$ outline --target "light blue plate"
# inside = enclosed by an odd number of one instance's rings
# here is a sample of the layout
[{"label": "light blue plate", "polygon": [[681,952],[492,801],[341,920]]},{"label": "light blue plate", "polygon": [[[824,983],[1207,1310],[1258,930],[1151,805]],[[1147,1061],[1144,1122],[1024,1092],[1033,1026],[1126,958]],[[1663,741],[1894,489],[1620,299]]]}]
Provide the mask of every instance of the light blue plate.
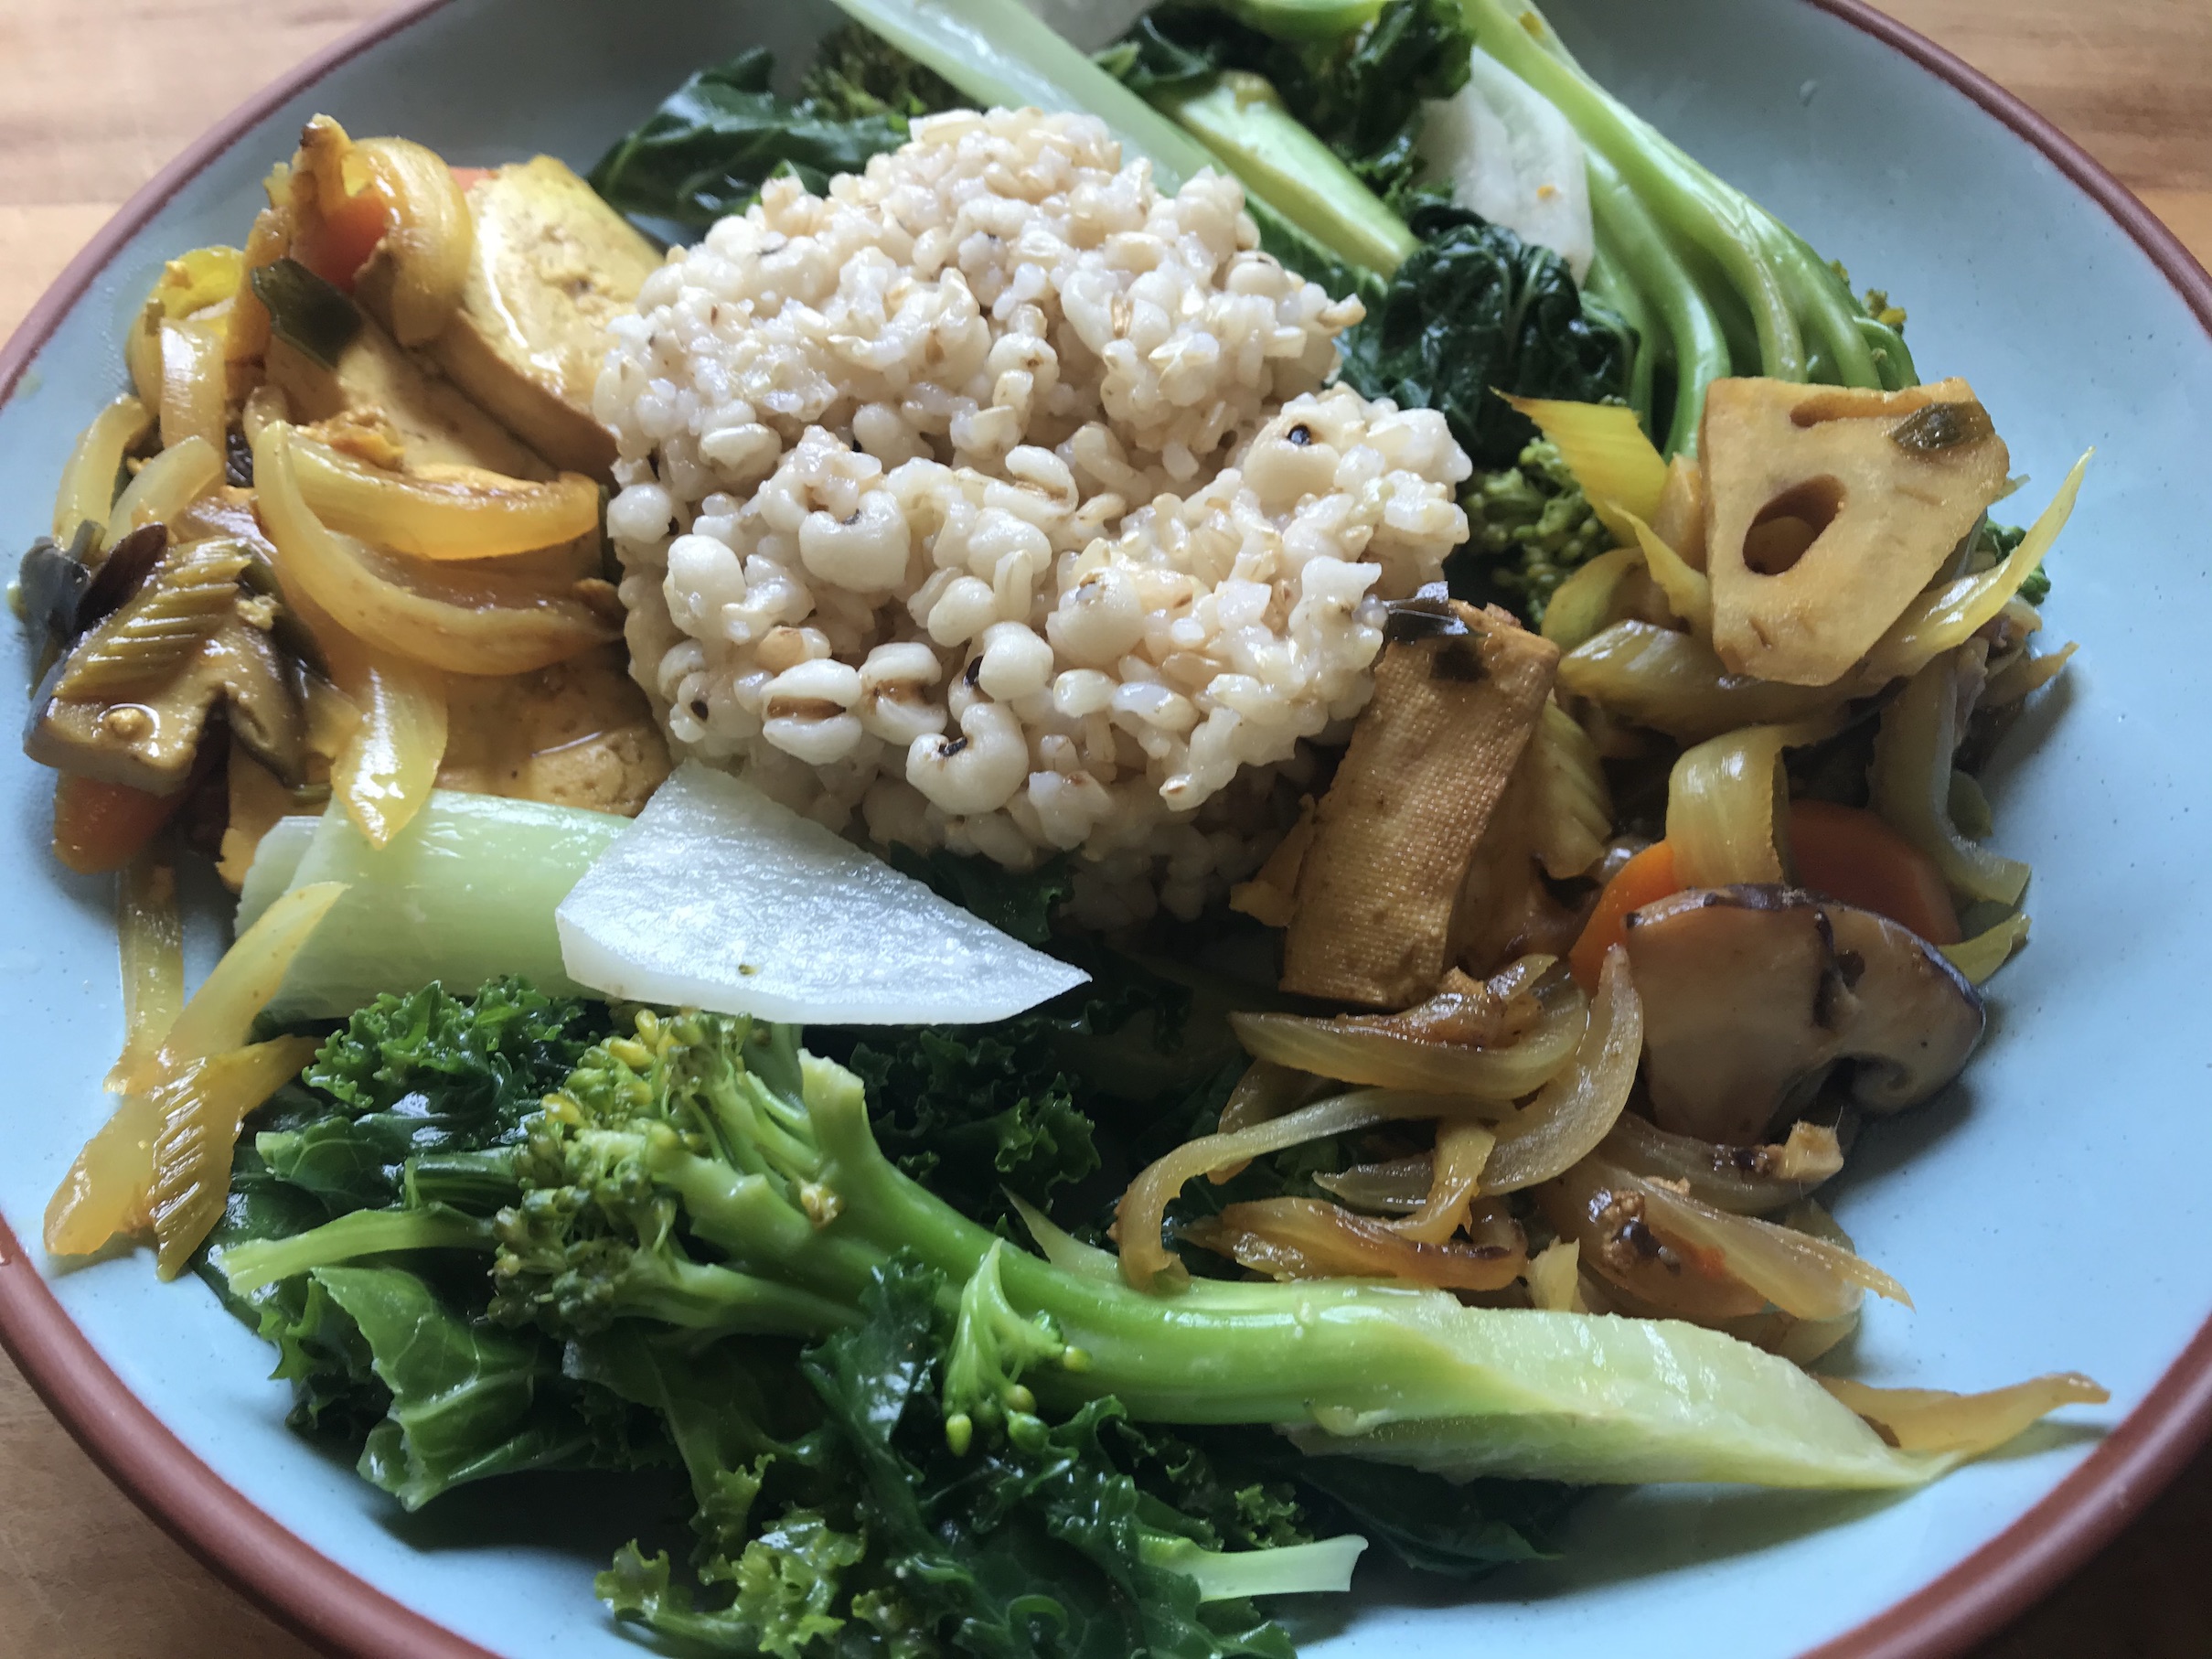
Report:
[{"label": "light blue plate", "polygon": [[[1864,1252],[1911,1287],[1916,1310],[1875,1305],[1847,1361],[1867,1380],[1979,1389],[2053,1369],[2091,1372],[2115,1398],[1912,1496],[1886,1501],[1653,1490],[1598,1498],[1580,1512],[1566,1560],[1458,1595],[1375,1574],[1348,1614],[1311,1608],[1316,1654],[1573,1659],[1630,1640],[1642,1659],[1794,1654],[1827,1643],[1931,1584],[2030,1513],[2160,1381],[2211,1311],[2211,1054],[2199,1005],[2212,906],[2199,856],[2212,806],[2206,768],[2205,495],[2212,440],[2212,340],[2169,274],[2078,182],[1954,85],[1828,10],[1772,0],[1561,0],[1557,21],[1590,69],[1693,151],[1907,306],[1923,372],[1971,376],[2040,503],[2085,446],[2101,452],[2053,565],[2052,633],[2085,643],[2073,669],[2009,741],[1992,787],[2004,851],[2036,862],[2034,946],[1997,980],[1993,1039],[1954,1096],[1870,1134],[1837,1205]],[[167,253],[245,235],[262,177],[311,112],[425,141],[459,164],[554,153],[582,167],[692,68],[751,42],[796,48],[824,26],[822,7],[699,0],[459,0],[392,33],[256,120],[142,224],[69,307],[0,411],[0,548],[18,549],[44,530],[55,477],[75,433],[120,384],[123,327]],[[498,1655],[635,1655],[591,1596],[590,1575],[641,1521],[596,1484],[461,1494],[414,1521],[284,1429],[285,1386],[263,1380],[271,1355],[196,1283],[159,1287],[144,1259],[112,1261],[53,1280],[53,1295],[119,1378],[214,1474],[342,1568]],[[49,778],[10,749],[0,760],[6,846],[19,883],[0,928],[0,1022],[15,1076],[0,1207],[18,1239],[35,1240],[47,1195],[107,1107],[98,1086],[121,1028],[108,883],[61,875],[45,851]],[[2009,1611],[2034,1575],[2078,1557],[2128,1506],[2124,1489],[2181,1456],[2205,1392],[2202,1354],[2066,1495],[1892,1622],[1896,1654],[1939,1652]],[[229,1563],[266,1599],[300,1606],[302,1590],[249,1561]],[[364,1654],[410,1651],[372,1618],[345,1640]],[[132,1431],[78,1408],[78,1430],[101,1446]],[[65,1393],[50,1353],[25,1351],[26,1368]],[[187,1531],[198,1500],[161,1500]]]}]

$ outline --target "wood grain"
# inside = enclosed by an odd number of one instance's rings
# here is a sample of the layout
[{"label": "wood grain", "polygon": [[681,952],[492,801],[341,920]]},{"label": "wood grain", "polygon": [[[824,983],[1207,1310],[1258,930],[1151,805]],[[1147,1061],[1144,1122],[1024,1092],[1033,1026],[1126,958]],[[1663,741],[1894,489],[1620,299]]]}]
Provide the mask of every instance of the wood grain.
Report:
[{"label": "wood grain", "polygon": [[[83,242],[170,155],[251,91],[326,42],[384,9],[378,0],[0,0],[0,336],[5,333]],[[311,1659],[308,1652],[200,1568],[131,1505],[75,1446],[5,1360],[0,1360],[0,1659]],[[2212,264],[2212,3],[2190,0],[1889,0],[1887,9],[1994,76],[2084,143]],[[2212,1654],[2212,1451],[2088,1568],[1981,1652],[1977,1659],[2204,1659]]]}]

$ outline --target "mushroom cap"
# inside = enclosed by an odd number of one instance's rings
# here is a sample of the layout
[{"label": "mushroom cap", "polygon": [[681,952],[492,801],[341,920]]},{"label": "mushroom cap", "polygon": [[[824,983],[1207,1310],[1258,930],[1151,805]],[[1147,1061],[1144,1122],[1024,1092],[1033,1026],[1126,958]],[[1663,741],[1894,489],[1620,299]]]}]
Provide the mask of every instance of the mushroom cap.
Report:
[{"label": "mushroom cap", "polygon": [[1723,1144],[1755,1143],[1783,1115],[1804,1105],[1839,1066],[1849,1065],[1848,1096],[1864,1109],[1885,1114],[1925,1100],[1958,1075],[1981,1037],[1986,1014],[1978,992],[1935,947],[1887,918],[1782,885],[1745,885],[1684,891],[1636,911],[1626,919],[1627,952],[1645,1011],[1645,1081],[1661,1127]]}]

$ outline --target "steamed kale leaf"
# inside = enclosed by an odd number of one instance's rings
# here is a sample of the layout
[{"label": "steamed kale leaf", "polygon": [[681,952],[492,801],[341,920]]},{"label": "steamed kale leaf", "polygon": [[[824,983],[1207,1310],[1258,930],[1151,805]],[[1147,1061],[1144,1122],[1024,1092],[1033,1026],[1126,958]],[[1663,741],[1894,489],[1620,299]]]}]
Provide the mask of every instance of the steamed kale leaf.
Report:
[{"label": "steamed kale leaf", "polygon": [[1423,245],[1401,265],[1368,316],[1343,338],[1342,380],[1365,395],[1441,412],[1479,470],[1507,467],[1536,434],[1533,423],[1510,408],[1498,393],[1598,402],[1621,394],[1630,360],[1630,335],[1621,319],[1579,291],[1559,255],[1454,206],[1430,204],[1416,209],[1409,221]]},{"label": "steamed kale leaf", "polygon": [[452,1183],[427,1195],[450,1203],[473,1191],[485,1214],[506,1201],[507,1187],[484,1151],[518,1143],[522,1121],[609,1028],[604,1004],[574,999],[550,999],[517,979],[486,983],[473,998],[456,997],[436,982],[402,998],[386,994],[358,1012],[325,1043],[303,1076],[323,1108],[318,1113],[294,1109],[257,1134],[254,1141],[271,1176],[320,1200],[332,1215],[401,1202],[411,1168],[434,1161]]},{"label": "steamed kale leaf", "polygon": [[695,72],[645,122],[610,148],[589,174],[589,183],[622,211],[702,231],[726,215],[743,211],[768,177],[787,170],[817,193],[835,174],[861,172],[870,157],[904,144],[909,128],[906,114],[890,106],[860,113],[853,86],[841,84],[834,100],[784,100],[772,91],[773,57],[765,48],[750,48],[727,61]]}]

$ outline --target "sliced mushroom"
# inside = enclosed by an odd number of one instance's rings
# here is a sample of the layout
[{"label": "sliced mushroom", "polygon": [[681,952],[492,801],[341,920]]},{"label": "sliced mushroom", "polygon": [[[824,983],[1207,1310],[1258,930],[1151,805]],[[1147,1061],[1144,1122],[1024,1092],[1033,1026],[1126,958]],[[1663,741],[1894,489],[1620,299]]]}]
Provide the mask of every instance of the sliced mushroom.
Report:
[{"label": "sliced mushroom", "polygon": [[77,640],[38,690],[25,738],[25,751],[35,761],[68,772],[160,795],[173,795],[188,783],[208,716],[220,705],[240,744],[287,782],[300,780],[305,759],[305,722],[298,667],[271,637],[283,613],[272,596],[249,591],[254,551],[237,541],[212,541],[183,545],[166,553],[128,601]]},{"label": "sliced mushroom", "polygon": [[1661,1127],[1721,1144],[1747,1144],[1761,1139],[1777,1119],[1805,1105],[1839,1065],[1850,1065],[1845,1092],[1865,1109],[1886,1114],[1926,1099],[1958,1075],[1981,1036],[1985,1016],[1981,998],[1940,953],[1905,928],[1874,914],[1779,885],[1691,889],[1640,909],[1627,917],[1627,948],[1645,1009],[1645,1081]]}]

